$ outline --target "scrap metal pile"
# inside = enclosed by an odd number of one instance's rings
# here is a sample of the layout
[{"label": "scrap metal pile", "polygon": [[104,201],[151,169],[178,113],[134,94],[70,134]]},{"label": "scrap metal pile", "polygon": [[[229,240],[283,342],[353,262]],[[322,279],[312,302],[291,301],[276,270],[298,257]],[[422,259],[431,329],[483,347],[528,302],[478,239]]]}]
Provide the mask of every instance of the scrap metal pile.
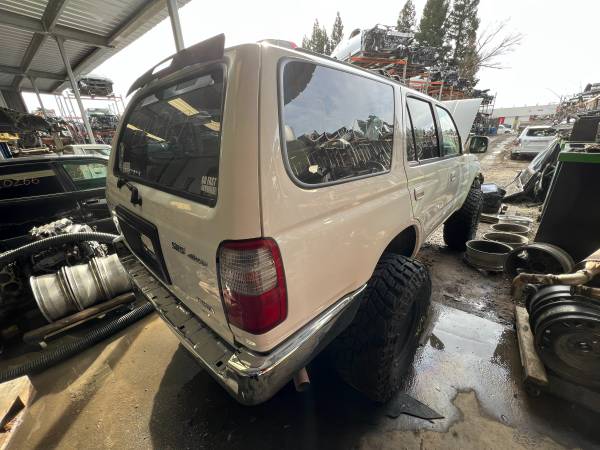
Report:
[{"label": "scrap metal pile", "polygon": [[436,49],[417,42],[413,33],[405,33],[397,31],[394,27],[379,24],[372,28],[365,30],[356,30],[352,33],[348,43],[342,43],[332,54],[333,58],[341,59],[371,70],[376,70],[385,75],[402,82],[410,87],[440,98],[445,100],[449,99],[470,98],[482,96],[490,101],[492,97],[485,91],[478,91],[473,88],[479,80],[469,80],[460,76],[458,67],[447,62],[441,62],[441,58]]}]

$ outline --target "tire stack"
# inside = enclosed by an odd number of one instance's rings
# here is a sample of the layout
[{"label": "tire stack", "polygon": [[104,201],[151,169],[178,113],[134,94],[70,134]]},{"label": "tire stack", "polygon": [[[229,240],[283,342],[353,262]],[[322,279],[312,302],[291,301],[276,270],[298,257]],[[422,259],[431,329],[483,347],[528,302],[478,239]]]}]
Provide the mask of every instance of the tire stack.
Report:
[{"label": "tire stack", "polygon": [[534,335],[536,349],[539,356],[545,366],[557,375],[566,380],[596,390],[600,390],[600,301],[595,299],[571,294],[571,286],[543,286],[527,298],[526,305],[530,318],[531,329]]}]

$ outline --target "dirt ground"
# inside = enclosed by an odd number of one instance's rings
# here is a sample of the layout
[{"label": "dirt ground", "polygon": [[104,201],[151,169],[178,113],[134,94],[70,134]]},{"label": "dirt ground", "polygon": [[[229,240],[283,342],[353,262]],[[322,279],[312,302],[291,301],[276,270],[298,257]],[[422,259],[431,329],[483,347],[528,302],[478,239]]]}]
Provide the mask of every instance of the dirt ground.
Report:
[{"label": "dirt ground", "polygon": [[[524,392],[508,282],[504,276],[481,273],[464,264],[461,253],[447,251],[437,233],[425,246],[418,256],[430,267],[433,283],[433,304],[424,338],[398,397],[386,405],[373,404],[342,382],[320,357],[308,367],[312,386],[306,393],[296,393],[290,383],[270,401],[256,407],[245,407],[236,403],[196,363],[156,315],[150,316],[110,339],[57,366],[31,378],[38,393],[11,437],[9,449],[84,448],[151,449],[209,448],[392,449],[517,449],[600,448],[600,416],[576,405],[551,396],[530,397]],[[494,139],[488,153],[481,158],[486,180],[504,185],[527,163],[505,159],[505,149],[510,143],[510,136]],[[437,412],[442,419],[424,420],[404,414],[391,419],[389,411],[403,402],[403,395],[408,395]],[[526,212],[534,218],[537,209],[525,207]]]}]

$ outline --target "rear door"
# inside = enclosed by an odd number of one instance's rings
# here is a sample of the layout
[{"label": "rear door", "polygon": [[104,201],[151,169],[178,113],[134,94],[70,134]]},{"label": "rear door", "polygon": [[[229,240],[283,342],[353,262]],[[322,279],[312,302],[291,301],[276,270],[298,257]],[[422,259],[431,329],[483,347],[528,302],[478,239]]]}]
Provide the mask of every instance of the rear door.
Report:
[{"label": "rear door", "polygon": [[406,100],[407,112],[406,118],[407,138],[407,163],[406,170],[414,215],[420,223],[427,237],[443,220],[448,210],[452,209],[458,181],[457,164],[456,158],[443,157],[439,128],[436,119],[434,105],[424,97],[409,94]]}]

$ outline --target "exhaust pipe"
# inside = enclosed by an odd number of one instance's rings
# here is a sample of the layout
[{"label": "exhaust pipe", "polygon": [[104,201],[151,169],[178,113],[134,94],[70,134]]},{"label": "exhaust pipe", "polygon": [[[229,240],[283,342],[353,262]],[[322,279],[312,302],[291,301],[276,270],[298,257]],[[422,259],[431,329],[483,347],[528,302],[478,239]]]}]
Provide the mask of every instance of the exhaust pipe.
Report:
[{"label": "exhaust pipe", "polygon": [[303,392],[307,390],[310,386],[310,380],[307,372],[305,366],[294,375],[293,380],[295,386],[296,392]]},{"label": "exhaust pipe", "polygon": [[73,266],[63,266],[57,273],[30,277],[30,285],[36,302],[42,313],[49,323],[76,312],[84,310],[94,304],[114,298],[118,295],[131,290],[131,285],[129,277],[115,253],[109,256],[98,258],[92,258],[89,263]]}]

